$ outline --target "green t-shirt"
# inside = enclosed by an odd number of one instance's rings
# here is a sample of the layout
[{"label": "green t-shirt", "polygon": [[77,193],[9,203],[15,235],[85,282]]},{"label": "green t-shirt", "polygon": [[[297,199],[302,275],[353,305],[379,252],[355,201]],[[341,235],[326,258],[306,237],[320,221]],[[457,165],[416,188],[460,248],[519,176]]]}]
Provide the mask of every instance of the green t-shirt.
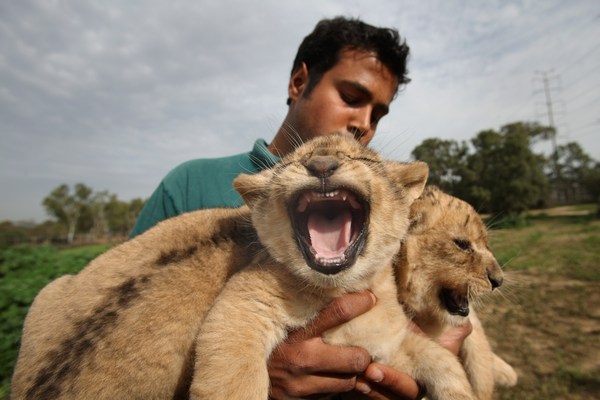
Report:
[{"label": "green t-shirt", "polygon": [[252,174],[271,167],[280,160],[267,149],[267,143],[262,139],[257,139],[251,152],[221,158],[192,160],[181,164],[168,173],[146,203],[138,218],[129,238],[139,235],[163,220],[187,212],[200,209],[227,207],[240,207],[244,202],[232,186],[233,179],[241,173],[247,173]]}]

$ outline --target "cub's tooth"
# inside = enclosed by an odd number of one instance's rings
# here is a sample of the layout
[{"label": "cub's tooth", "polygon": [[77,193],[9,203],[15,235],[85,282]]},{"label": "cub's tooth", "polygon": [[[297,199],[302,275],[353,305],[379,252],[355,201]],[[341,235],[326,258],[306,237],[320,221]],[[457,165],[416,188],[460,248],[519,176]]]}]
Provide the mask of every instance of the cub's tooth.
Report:
[{"label": "cub's tooth", "polygon": [[307,208],[308,203],[305,196],[304,198],[304,196],[300,198],[298,202],[297,209],[298,212],[304,212]]},{"label": "cub's tooth", "polygon": [[307,208],[311,201],[311,196],[309,193],[305,193],[299,198],[298,202],[297,209],[298,212],[302,212],[306,211]]},{"label": "cub's tooth", "polygon": [[354,196],[350,196],[349,199],[349,201],[352,207],[356,209],[360,209],[361,207],[360,205]]}]

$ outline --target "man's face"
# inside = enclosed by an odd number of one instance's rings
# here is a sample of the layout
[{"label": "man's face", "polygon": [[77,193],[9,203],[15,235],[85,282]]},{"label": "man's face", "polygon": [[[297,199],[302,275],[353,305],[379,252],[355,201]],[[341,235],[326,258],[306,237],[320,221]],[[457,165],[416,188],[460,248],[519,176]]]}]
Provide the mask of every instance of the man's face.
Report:
[{"label": "man's face", "polygon": [[380,119],[388,113],[388,108],[396,92],[398,85],[397,79],[386,66],[385,67],[373,53],[362,50],[344,50],[337,64],[325,73],[310,93],[306,93],[306,82],[303,83],[300,69],[291,77],[289,94],[292,101],[286,122],[288,125],[287,129],[299,135],[303,142],[317,136],[333,133],[349,133],[366,146],[373,137]]}]

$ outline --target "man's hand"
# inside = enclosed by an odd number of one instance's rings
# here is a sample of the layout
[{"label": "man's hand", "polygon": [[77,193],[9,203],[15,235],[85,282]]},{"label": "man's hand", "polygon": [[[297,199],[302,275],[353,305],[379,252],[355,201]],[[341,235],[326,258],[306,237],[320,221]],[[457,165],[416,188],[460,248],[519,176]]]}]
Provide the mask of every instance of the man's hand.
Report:
[{"label": "man's hand", "polygon": [[[467,319],[464,325],[451,328],[447,330],[435,340],[442,346],[457,356],[458,356],[462,345],[467,336],[471,334],[473,327],[470,320]],[[414,332],[423,336],[427,335],[415,324],[412,321],[408,327]]]},{"label": "man's hand", "polygon": [[[288,397],[305,397],[315,394],[348,392],[354,389],[372,399],[421,399],[425,391],[416,381],[406,374],[384,365],[370,362],[370,357],[367,351],[358,347],[329,345],[323,342],[321,335],[327,330],[346,322],[371,309],[376,303],[375,296],[369,291],[347,294],[332,301],[307,327],[293,331],[288,336],[287,340],[274,350],[269,361],[268,369],[271,382],[270,399],[284,399]],[[468,323],[463,326],[451,329],[439,338],[438,342],[453,353],[458,354],[463,341],[472,331],[472,324]],[[416,325],[411,324],[411,329],[420,334],[425,335]]]},{"label": "man's hand", "polygon": [[374,295],[369,292],[347,294],[334,300],[324,309],[317,316],[307,327],[293,331],[288,336],[287,340],[274,350],[269,361],[268,368],[271,382],[270,397],[274,399],[283,399],[287,397],[305,397],[312,394],[348,392],[354,388],[356,381],[356,376],[364,371],[370,363],[370,356],[366,350],[357,347],[328,345],[322,341],[321,334],[325,331],[348,321],[372,308],[376,301]]},{"label": "man's hand", "polygon": [[[419,385],[409,376],[401,372],[387,366],[376,363],[372,363],[357,381],[356,386],[356,390],[365,394],[368,398],[380,400],[389,399],[421,399],[426,393],[425,388]],[[472,331],[472,326],[469,320],[464,325],[450,329],[436,339],[438,343],[457,356],[464,340]],[[411,322],[409,328],[418,334],[425,336],[425,334],[418,326]]]},{"label": "man's hand", "polygon": [[416,400],[421,399],[424,395],[424,389],[418,385],[416,381],[408,375],[392,368],[378,363],[371,363],[363,375],[358,378],[355,388],[357,392],[363,393],[367,398],[379,400],[389,400],[393,399],[400,400]]},{"label": "man's hand", "polygon": [[[357,347],[328,345],[322,341],[321,334],[325,331],[350,320],[372,308],[377,300],[371,292],[366,292],[347,294],[332,301],[307,327],[291,332],[285,342],[275,349],[269,361],[269,374],[271,381],[270,397],[274,399],[282,399],[288,397],[305,397],[313,394],[349,392],[355,388],[365,390],[367,384],[370,391],[368,396],[375,399],[380,398],[416,399],[420,389],[415,381],[407,375],[380,364],[370,364],[370,356],[366,350]],[[366,375],[357,380],[357,376],[364,372]]]}]

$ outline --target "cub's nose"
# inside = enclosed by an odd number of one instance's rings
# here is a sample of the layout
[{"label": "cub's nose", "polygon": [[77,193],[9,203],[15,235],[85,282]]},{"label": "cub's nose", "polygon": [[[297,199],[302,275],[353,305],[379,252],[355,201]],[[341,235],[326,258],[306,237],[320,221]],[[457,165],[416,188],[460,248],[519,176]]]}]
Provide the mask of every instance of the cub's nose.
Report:
[{"label": "cub's nose", "polygon": [[492,290],[497,288],[501,286],[503,282],[503,278],[501,275],[489,274],[488,273],[488,278],[491,284],[492,288]]},{"label": "cub's nose", "polygon": [[322,156],[316,155],[311,157],[306,164],[306,168],[310,171],[313,176],[320,178],[326,178],[331,176],[339,166],[339,161],[331,156]]}]

